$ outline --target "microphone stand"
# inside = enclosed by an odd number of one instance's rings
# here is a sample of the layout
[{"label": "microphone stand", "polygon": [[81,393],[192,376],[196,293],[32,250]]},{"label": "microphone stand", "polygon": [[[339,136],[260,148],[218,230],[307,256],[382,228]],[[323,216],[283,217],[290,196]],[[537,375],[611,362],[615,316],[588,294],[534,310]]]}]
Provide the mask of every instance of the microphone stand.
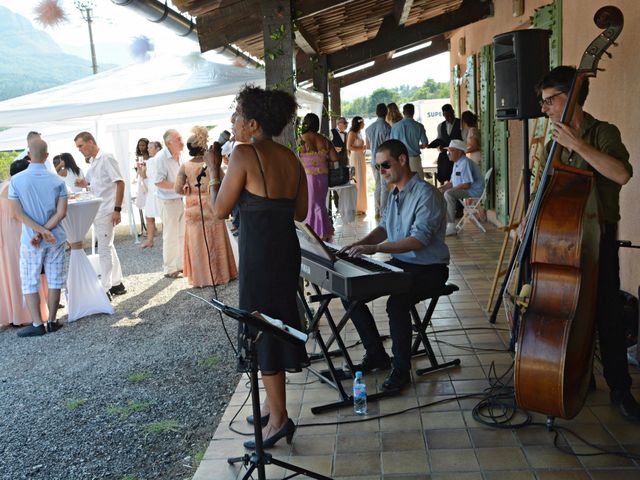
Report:
[{"label": "microphone stand", "polygon": [[280,340],[293,345],[299,344],[301,340],[246,311],[229,307],[215,299],[211,301],[214,307],[226,315],[236,319],[244,325],[239,336],[241,344],[238,353],[240,365],[249,365],[253,417],[254,421],[255,449],[253,453],[226,459],[230,465],[240,462],[249,467],[242,479],[247,480],[251,477],[253,471],[257,469],[259,480],[266,480],[265,466],[271,464],[295,472],[286,478],[291,478],[301,475],[320,480],[332,480],[330,478],[298,466],[287,463],[277,459],[264,451],[263,443],[258,378],[258,366],[256,345],[262,335],[266,333],[274,335]]}]

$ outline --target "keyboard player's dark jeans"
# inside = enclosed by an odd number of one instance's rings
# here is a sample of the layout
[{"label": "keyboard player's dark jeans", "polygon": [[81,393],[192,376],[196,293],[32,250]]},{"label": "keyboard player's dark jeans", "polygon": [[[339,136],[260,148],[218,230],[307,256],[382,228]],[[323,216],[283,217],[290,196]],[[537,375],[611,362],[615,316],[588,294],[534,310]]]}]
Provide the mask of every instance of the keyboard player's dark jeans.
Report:
[{"label": "keyboard player's dark jeans", "polygon": [[[424,299],[429,297],[432,292],[445,284],[448,278],[448,267],[442,264],[434,265],[424,265],[412,264],[392,259],[389,263],[411,273],[413,277],[411,290],[406,293],[392,295],[388,298],[386,310],[389,318],[390,332],[392,340],[393,364],[394,368],[404,372],[409,372],[411,368],[410,358],[411,354],[412,326],[410,310],[415,304]],[[377,358],[384,354],[384,348],[373,317],[368,307],[364,304],[360,304],[353,310],[351,318],[362,341],[368,357]]]}]

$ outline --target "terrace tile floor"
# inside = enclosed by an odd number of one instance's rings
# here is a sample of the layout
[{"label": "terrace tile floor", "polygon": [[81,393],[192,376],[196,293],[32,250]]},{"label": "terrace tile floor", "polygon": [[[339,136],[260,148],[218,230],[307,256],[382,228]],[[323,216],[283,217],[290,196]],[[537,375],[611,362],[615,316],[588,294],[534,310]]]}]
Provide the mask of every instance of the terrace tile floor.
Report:
[{"label": "terrace tile floor", "polygon": [[[469,223],[458,236],[446,238],[451,252],[450,280],[461,288],[449,297],[439,300],[429,332],[432,345],[441,360],[461,359],[460,366],[418,377],[414,369],[430,365],[426,357],[413,358],[413,383],[399,395],[370,403],[367,417],[355,416],[351,407],[315,415],[310,407],[339,400],[337,392],[308,371],[287,375],[288,413],[298,427],[291,446],[282,440],[269,452],[276,458],[337,479],[493,480],[640,479],[640,462],[613,455],[577,456],[563,452],[593,453],[597,451],[564,431],[560,431],[554,447],[555,433],[536,425],[523,428],[493,428],[478,422],[472,414],[483,392],[497,376],[506,382],[511,380],[513,356],[507,349],[510,337],[504,313],[500,314],[495,325],[490,324],[485,309],[504,234],[489,225],[485,234]],[[600,364],[596,363],[597,391],[589,394],[585,408],[571,421],[559,420],[555,423],[589,440],[593,445],[607,449],[640,454],[640,426],[628,423],[610,406],[607,386],[602,376]],[[233,480],[244,477],[245,469],[241,464],[229,465],[226,458],[246,454],[242,442],[252,437],[238,434],[230,428],[251,435],[252,429],[244,420],[251,412],[247,377],[243,376],[193,480]],[[335,243],[344,244],[361,237],[376,225],[370,217],[359,217],[355,224],[337,228]],[[370,303],[381,334],[389,334],[384,297]],[[368,393],[377,392],[387,372],[365,375]],[[292,472],[271,465],[266,468],[267,479],[286,479]],[[355,344],[358,337],[350,321],[341,333],[347,345]],[[640,370],[631,366],[636,398],[640,398]],[[362,356],[361,345],[349,349],[356,363]],[[531,421],[543,424],[547,417],[533,413]],[[330,308],[337,316],[343,307],[334,300]],[[308,343],[309,352],[318,351],[312,338]],[[325,325],[321,327],[325,339],[329,329]],[[348,392],[352,383],[347,380],[343,384]],[[513,421],[525,418],[519,413]],[[385,343],[390,353],[390,340]],[[419,312],[427,308],[421,303]]]}]

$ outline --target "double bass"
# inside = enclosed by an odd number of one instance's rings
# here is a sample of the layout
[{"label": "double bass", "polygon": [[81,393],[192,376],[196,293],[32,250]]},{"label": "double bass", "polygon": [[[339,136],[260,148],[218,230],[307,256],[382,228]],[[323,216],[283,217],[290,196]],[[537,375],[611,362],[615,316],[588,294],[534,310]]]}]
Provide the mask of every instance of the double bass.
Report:
[{"label": "double bass", "polygon": [[[576,416],[583,407],[587,394],[594,356],[599,244],[600,233],[593,173],[563,164],[560,160],[563,147],[554,141],[551,147],[539,187],[532,206],[517,256],[519,266],[527,261],[530,290],[527,300],[519,305],[521,316],[517,334],[514,384],[517,404],[522,408],[547,415],[551,426],[555,417],[570,419]],[[623,28],[623,14],[617,7],[607,6],[596,11],[594,22],[602,31],[585,51],[575,76],[562,117],[561,123],[570,123],[581,87],[586,79],[596,75],[600,58],[613,43]]]}]

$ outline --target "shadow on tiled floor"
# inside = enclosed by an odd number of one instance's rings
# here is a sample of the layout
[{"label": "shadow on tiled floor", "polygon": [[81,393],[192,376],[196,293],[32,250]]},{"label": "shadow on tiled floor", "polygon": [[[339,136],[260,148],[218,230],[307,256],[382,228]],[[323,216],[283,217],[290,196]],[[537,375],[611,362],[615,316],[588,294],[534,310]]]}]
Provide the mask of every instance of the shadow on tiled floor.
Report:
[{"label": "shadow on tiled floor", "polygon": [[[310,407],[338,401],[337,392],[307,371],[288,376],[288,412],[298,427],[291,446],[282,441],[269,452],[276,458],[337,479],[415,479],[429,480],[611,479],[640,479],[640,462],[611,455],[577,457],[563,452],[554,446],[554,434],[539,426],[516,429],[497,429],[484,426],[473,418],[473,410],[480,399],[460,397],[481,392],[489,386],[490,366],[495,365],[493,376],[506,374],[512,362],[512,354],[506,351],[509,338],[503,314],[495,325],[489,324],[485,308],[503,237],[502,233],[490,227],[485,234],[469,224],[458,236],[446,238],[451,252],[450,280],[461,288],[448,298],[441,298],[433,317],[430,337],[439,359],[461,359],[461,366],[420,377],[413,374],[413,384],[400,395],[370,403],[368,417],[354,416],[351,408],[314,415]],[[640,428],[622,420],[609,404],[606,385],[599,370],[595,373],[599,390],[589,395],[583,412],[571,421],[558,420],[557,424],[570,429],[599,447],[640,453]],[[226,458],[246,454],[241,442],[248,439],[230,430],[229,421],[238,414],[232,428],[248,433],[252,430],[243,420],[250,412],[250,401],[242,407],[248,395],[247,380],[242,378],[193,480],[223,480],[241,478],[246,470],[240,465],[229,466]],[[372,219],[359,217],[356,224],[337,229],[336,243],[344,244],[367,233],[374,225]],[[560,432],[558,442],[563,449],[583,453],[596,452],[573,437]],[[371,303],[381,334],[389,332],[383,298]],[[377,392],[386,372],[366,376],[368,393]],[[292,473],[269,465],[266,470],[268,479],[283,479]],[[348,346],[359,339],[349,323],[342,334]],[[429,365],[425,356],[413,359],[414,369]],[[350,350],[354,361],[361,359],[362,349],[358,345]],[[639,384],[640,372],[631,366],[635,386]],[[335,300],[330,308],[337,313],[342,309]],[[533,422],[545,422],[545,417],[534,414]],[[351,381],[344,381],[345,389],[350,390]]]}]

